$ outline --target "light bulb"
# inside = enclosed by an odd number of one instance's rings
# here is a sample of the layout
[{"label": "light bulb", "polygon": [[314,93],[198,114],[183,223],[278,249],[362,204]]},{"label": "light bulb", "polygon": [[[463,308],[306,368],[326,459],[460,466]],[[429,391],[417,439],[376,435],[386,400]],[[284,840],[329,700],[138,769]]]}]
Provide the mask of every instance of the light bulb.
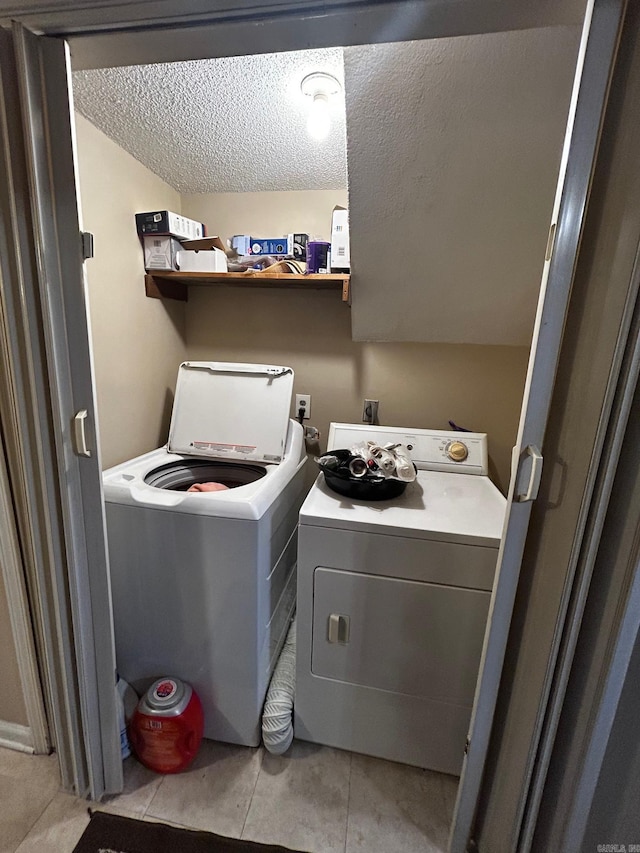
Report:
[{"label": "light bulb", "polygon": [[329,100],[327,94],[320,92],[316,92],[313,97],[308,119],[307,124],[307,131],[312,138],[319,140],[325,139],[329,135],[330,124]]}]

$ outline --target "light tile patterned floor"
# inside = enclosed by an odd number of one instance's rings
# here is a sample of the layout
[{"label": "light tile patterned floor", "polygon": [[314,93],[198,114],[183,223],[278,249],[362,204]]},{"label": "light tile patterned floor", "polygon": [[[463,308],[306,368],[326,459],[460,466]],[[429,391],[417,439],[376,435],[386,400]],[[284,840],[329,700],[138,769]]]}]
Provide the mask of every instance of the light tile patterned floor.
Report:
[{"label": "light tile patterned floor", "polygon": [[[125,792],[100,806],[104,810],[146,820],[155,820],[268,843],[275,843],[312,853],[438,853],[444,852],[457,784],[457,778],[297,741],[284,757],[273,756],[260,749],[250,749],[205,741],[194,764],[185,773],[162,777],[150,772],[133,759],[125,761]],[[59,792],[56,756],[36,757],[0,748],[0,853],[71,853],[88,822],[87,802]]]}]

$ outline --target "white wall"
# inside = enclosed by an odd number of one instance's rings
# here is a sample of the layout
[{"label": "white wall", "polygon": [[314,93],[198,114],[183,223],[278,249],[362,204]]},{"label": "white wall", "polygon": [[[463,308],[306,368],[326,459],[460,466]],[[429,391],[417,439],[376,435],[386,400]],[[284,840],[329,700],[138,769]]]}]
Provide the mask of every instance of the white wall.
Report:
[{"label": "white wall", "polygon": [[156,300],[145,297],[142,248],[136,234],[134,216],[136,212],[158,209],[180,210],[180,195],[79,115],[76,115],[81,199],[84,228],[95,234],[95,257],[86,263],[100,434],[103,466],[108,467],[157,447],[165,441],[178,366],[185,356],[185,309],[183,303]]},{"label": "white wall", "polygon": [[522,345],[530,344],[579,38],[579,27],[551,28],[398,44],[346,48],[344,52],[352,271],[354,339]]}]

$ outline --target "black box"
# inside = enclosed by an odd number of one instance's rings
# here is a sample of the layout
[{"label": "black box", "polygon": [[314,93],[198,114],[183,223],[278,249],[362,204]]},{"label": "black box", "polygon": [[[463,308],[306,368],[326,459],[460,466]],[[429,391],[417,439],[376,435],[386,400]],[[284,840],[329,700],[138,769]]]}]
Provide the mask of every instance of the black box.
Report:
[{"label": "black box", "polygon": [[169,235],[182,240],[188,240],[199,239],[205,236],[205,228],[203,224],[170,211],[165,210],[140,213],[135,214],[137,231],[140,236],[155,234]]}]

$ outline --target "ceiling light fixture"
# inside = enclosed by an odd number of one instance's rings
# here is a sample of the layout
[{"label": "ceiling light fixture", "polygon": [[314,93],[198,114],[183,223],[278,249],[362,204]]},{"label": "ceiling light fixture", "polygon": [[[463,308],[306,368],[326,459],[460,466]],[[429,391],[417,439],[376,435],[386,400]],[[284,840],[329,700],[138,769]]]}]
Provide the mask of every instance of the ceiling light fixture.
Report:
[{"label": "ceiling light fixture", "polygon": [[332,75],[324,72],[314,72],[304,77],[301,83],[302,93],[312,99],[307,124],[307,131],[314,139],[321,140],[328,136],[330,128],[330,114],[329,101],[331,96],[338,94],[341,90],[341,85],[338,79]]}]

